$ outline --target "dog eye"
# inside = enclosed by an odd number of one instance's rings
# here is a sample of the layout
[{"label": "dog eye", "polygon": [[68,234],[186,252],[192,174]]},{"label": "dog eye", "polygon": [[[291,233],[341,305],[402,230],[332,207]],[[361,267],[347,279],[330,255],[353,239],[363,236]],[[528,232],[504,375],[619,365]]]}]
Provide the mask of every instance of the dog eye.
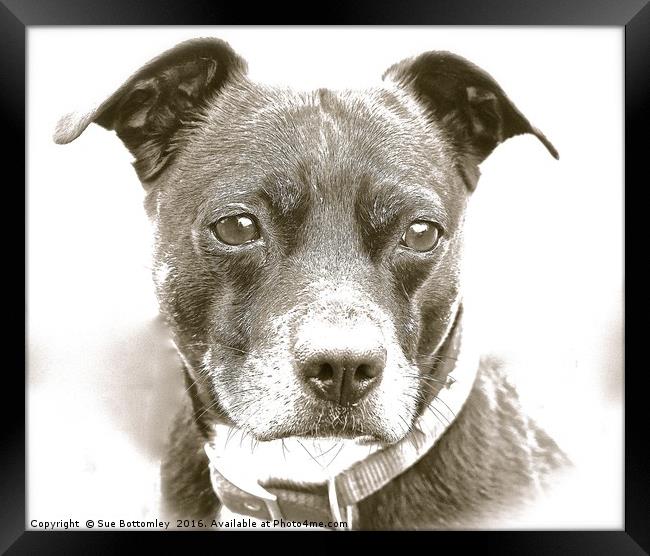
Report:
[{"label": "dog eye", "polygon": [[401,238],[402,245],[419,252],[425,252],[430,251],[436,247],[440,236],[440,228],[434,223],[429,221],[419,220],[411,223]]},{"label": "dog eye", "polygon": [[258,227],[252,215],[248,214],[240,214],[222,218],[217,221],[211,226],[211,230],[214,236],[220,241],[228,245],[241,245],[259,239],[260,235]]}]

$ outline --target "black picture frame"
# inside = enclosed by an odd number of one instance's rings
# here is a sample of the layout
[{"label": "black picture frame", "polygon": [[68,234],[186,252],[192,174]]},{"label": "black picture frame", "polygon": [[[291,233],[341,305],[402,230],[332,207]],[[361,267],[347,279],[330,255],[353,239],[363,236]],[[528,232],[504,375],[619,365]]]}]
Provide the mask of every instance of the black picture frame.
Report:
[{"label": "black picture frame", "polygon": [[[21,334],[19,312],[25,315],[29,299],[20,307],[20,278],[25,286],[28,269],[20,273],[20,260],[26,261],[25,247],[15,240],[17,223],[12,220],[25,196],[15,184],[26,174],[26,29],[31,26],[62,25],[224,25],[240,23],[253,24],[309,24],[303,4],[290,9],[274,4],[251,6],[220,5],[213,2],[136,1],[62,0],[0,0],[0,105],[5,143],[3,151],[5,218],[3,249],[10,282],[4,289],[5,305],[14,309],[5,320],[8,330],[2,388],[3,392],[0,461],[0,549],[8,554],[112,553],[145,544],[151,550],[154,535],[135,532],[25,532],[26,498],[25,410],[20,394],[26,386],[20,369],[26,369],[25,351],[9,334]],[[361,2],[315,6],[319,24],[416,25],[448,25],[625,26],[625,182],[635,181],[647,150],[647,116],[643,114],[650,83],[650,7],[647,0],[545,0],[452,0],[420,2]],[[643,367],[625,375],[625,531],[546,531],[524,532],[429,533],[382,534],[382,544],[388,549],[402,547],[404,542],[420,544],[426,551],[472,550],[500,554],[556,554],[628,555],[650,553],[650,479],[644,445],[647,441]],[[325,540],[343,540],[349,550],[366,549],[370,533],[360,533],[340,539],[336,534],[319,540],[320,551],[326,548]],[[159,532],[165,536],[162,546],[164,553],[186,550],[188,537]],[[298,548],[311,551],[314,544],[299,540]],[[626,349],[633,344],[633,331],[626,331]],[[631,292],[626,278],[626,315]],[[205,538],[214,548],[224,541]],[[286,532],[272,538],[287,542]],[[598,115],[594,114],[596,131]]]}]

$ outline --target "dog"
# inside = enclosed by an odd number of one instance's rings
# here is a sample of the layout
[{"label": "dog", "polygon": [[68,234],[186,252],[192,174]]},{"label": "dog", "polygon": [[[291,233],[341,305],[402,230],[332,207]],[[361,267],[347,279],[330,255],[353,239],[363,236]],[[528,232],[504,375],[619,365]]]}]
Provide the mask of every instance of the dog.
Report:
[{"label": "dog", "polygon": [[247,63],[223,40],[204,38],[183,42],[145,65],[90,114],[64,116],[55,133],[55,142],[68,144],[92,122],[115,132],[134,157],[134,167],[144,188],[146,212],[155,225],[154,278],[157,297],[182,362],[188,397],[172,428],[168,451],[160,467],[165,511],[181,519],[211,520],[231,514],[272,523],[355,529],[435,529],[480,527],[510,515],[551,484],[555,473],[571,464],[563,452],[525,413],[499,359],[473,354],[462,299],[461,270],[464,211],[480,177],[479,166],[497,145],[518,134],[533,134],[556,159],[557,150],[518,110],[491,76],[462,57],[446,52],[431,51],[388,67],[379,86],[363,91],[316,90],[308,93],[256,84],[247,77]]}]

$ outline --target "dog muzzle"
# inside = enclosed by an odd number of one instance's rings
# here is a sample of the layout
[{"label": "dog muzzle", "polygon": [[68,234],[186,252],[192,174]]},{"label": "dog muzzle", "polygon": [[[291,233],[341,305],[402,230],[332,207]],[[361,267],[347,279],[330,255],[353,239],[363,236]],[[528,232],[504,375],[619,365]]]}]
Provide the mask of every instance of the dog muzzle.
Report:
[{"label": "dog muzzle", "polygon": [[358,504],[410,468],[432,449],[462,408],[470,393],[479,365],[478,351],[461,319],[464,309],[460,307],[453,324],[437,354],[440,361],[431,375],[439,386],[433,396],[439,401],[432,409],[423,411],[406,436],[394,444],[367,443],[360,439],[314,439],[296,438],[257,443],[240,430],[217,424],[215,439],[205,444],[204,448],[210,462],[210,475],[212,486],[222,505],[216,520],[219,529],[253,528],[262,530],[276,528],[350,530],[358,526],[359,520]]}]

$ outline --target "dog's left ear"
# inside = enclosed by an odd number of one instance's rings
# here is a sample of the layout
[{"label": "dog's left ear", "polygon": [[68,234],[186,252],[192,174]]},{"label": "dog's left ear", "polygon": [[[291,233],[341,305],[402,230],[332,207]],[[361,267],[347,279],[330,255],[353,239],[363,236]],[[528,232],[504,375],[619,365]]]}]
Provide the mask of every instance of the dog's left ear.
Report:
[{"label": "dog's left ear", "polygon": [[458,161],[459,169],[469,189],[474,190],[479,174],[478,165],[491,153],[496,146],[512,136],[528,133],[535,135],[555,158],[559,158],[558,152],[543,134],[529,123],[525,116],[516,108],[493,78],[483,70],[461,57],[451,53],[433,51],[395,64],[386,71],[383,78],[390,79],[413,94],[436,119],[437,123],[448,133],[456,152],[461,157]]}]

